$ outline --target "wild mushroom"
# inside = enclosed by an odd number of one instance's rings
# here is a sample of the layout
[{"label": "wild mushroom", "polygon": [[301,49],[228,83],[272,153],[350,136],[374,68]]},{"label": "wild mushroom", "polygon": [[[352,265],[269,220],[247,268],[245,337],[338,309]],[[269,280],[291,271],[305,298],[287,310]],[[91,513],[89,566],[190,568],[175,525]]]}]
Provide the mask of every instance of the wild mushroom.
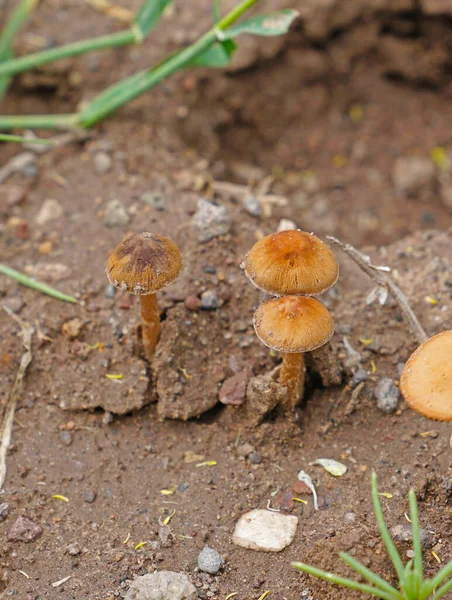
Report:
[{"label": "wild mushroom", "polygon": [[403,396],[410,407],[428,418],[445,421],[452,421],[452,329],[438,334],[432,337],[418,347],[405,364],[400,380],[400,388]]},{"label": "wild mushroom", "polygon": [[336,283],[339,272],[338,265],[332,252],[328,246],[313,234],[297,230],[287,230],[267,236],[256,242],[246,257],[244,265],[246,275],[256,287],[272,295],[304,295],[309,296],[323,293]]},{"label": "wild mushroom", "polygon": [[304,383],[304,373],[305,369],[303,353],[313,350],[325,344],[332,337],[334,330],[333,318],[327,309],[317,299],[301,296],[290,295],[277,298],[273,298],[262,303],[257,309],[254,315],[254,328],[259,339],[267,346],[282,353],[283,357],[280,375],[280,383],[288,388],[288,407],[293,409],[299,400]]},{"label": "wild mushroom", "polygon": [[117,288],[135,295],[139,295],[141,300],[142,338],[145,354],[149,361],[152,357],[160,332],[160,318],[156,296],[156,292],[170,284],[178,277],[182,264],[180,251],[177,245],[169,239],[160,235],[145,232],[143,233],[131,233],[127,235],[111,254],[107,262],[106,269],[107,276],[111,284]]}]

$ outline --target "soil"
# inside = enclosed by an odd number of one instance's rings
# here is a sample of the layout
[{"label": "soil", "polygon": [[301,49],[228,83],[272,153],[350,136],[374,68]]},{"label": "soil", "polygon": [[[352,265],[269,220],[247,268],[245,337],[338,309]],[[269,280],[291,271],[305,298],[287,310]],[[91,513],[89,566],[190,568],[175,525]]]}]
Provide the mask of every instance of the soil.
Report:
[{"label": "soil", "polygon": [[[395,413],[385,414],[377,408],[373,390],[383,376],[397,383],[401,367],[417,345],[395,304],[365,304],[373,284],[335,249],[342,270],[338,285],[321,298],[335,316],[336,334],[326,348],[308,357],[308,380],[304,401],[293,417],[275,409],[258,426],[242,407],[218,405],[218,393],[224,381],[240,372],[247,378],[267,373],[280,362],[254,335],[251,315],[262,297],[245,278],[239,264],[258,237],[275,231],[282,217],[321,236],[333,235],[370,253],[375,264],[389,265],[429,335],[452,328],[452,213],[445,191],[450,184],[447,154],[452,152],[449,51],[452,30],[446,2],[350,2],[347,12],[332,1],[291,3],[303,13],[288,37],[275,40],[246,40],[229,72],[182,72],[131,104],[94,130],[90,139],[36,156],[36,172],[15,174],[0,186],[0,256],[11,267],[45,276],[52,285],[78,298],[77,305],[65,304],[0,277],[0,302],[34,327],[33,356],[20,398],[0,501],[9,503],[9,514],[0,525],[0,598],[106,600],[123,597],[135,576],[162,569],[186,572],[198,588],[200,598],[256,600],[269,589],[269,600],[360,598],[359,594],[335,588],[294,571],[289,563],[299,560],[349,575],[336,554],[344,549],[393,582],[394,574],[379,537],[370,503],[370,472],[377,470],[380,489],[393,497],[381,497],[389,527],[406,523],[407,491],[413,486],[418,495],[422,527],[435,533],[435,543],[424,552],[426,576],[452,557],[450,427],[415,414],[401,400]],[[163,54],[191,41],[209,26],[210,2],[178,3],[155,35],[140,48],[118,50],[69,61],[16,80],[1,110],[9,113],[68,112],[118,78],[158,60]],[[138,305],[120,292],[110,298],[104,268],[107,255],[128,230],[147,230],[172,237],[180,246],[185,264],[179,280],[159,294],[163,331],[154,362],[149,366],[141,359],[137,342]],[[39,41],[62,43],[119,29],[121,25],[84,5],[46,0],[16,44],[18,53],[30,49]],[[284,552],[265,554],[232,545],[234,523],[248,510],[269,505],[300,516],[296,539]],[[215,192],[215,180],[254,187],[272,174],[272,193],[288,200],[257,218],[245,210],[240,194]],[[17,322],[0,312],[2,407],[10,394],[22,352]],[[226,207],[232,225],[227,233],[202,244],[190,223],[202,196]],[[440,148],[431,179],[406,195],[394,185],[394,164],[399,157],[418,157],[431,161],[432,149]],[[303,468],[315,481],[321,509],[314,511],[310,495],[306,504],[287,502],[287,493]],[[197,556],[206,543],[225,556],[226,566],[216,577],[197,572]],[[40,525],[43,534],[29,543],[8,540],[7,534],[20,515]],[[125,206],[127,223],[112,228],[103,224],[110,200],[116,199]],[[35,219],[46,199],[58,200],[63,214],[41,225]],[[348,466],[346,475],[335,479],[312,461],[330,457]],[[21,202],[7,203],[7,186],[16,185],[25,193]],[[206,291],[216,298],[216,309],[203,311],[199,300]],[[99,151],[112,159],[109,172],[95,170]],[[368,377],[354,394],[353,375],[360,365]],[[19,152],[15,145],[1,147],[2,164]],[[288,3],[267,0],[262,8],[278,8]],[[150,192],[160,203],[144,203],[143,194]],[[180,419],[161,419],[171,411]],[[404,558],[410,546],[399,544]]]}]

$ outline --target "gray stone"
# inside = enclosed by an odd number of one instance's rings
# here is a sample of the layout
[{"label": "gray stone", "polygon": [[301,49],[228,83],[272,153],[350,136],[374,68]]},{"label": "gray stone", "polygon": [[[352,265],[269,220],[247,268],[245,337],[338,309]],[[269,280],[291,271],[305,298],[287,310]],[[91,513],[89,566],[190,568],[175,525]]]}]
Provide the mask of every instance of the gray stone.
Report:
[{"label": "gray stone", "polygon": [[63,212],[63,207],[57,200],[53,199],[47,199],[43,203],[35,220],[37,225],[43,225],[62,216]]},{"label": "gray stone", "polygon": [[261,205],[259,201],[255,196],[249,195],[244,198],[243,203],[244,208],[246,212],[252,216],[256,217],[260,217],[262,212]]},{"label": "gray stone", "polygon": [[163,195],[156,193],[150,192],[146,192],[142,194],[140,199],[143,203],[154,208],[159,211],[164,211],[166,208],[166,203],[167,205],[166,199]]},{"label": "gray stone", "polygon": [[41,526],[37,524],[27,517],[19,516],[12,525],[7,534],[8,541],[13,542],[19,542],[17,541],[28,543],[34,541],[43,534]]},{"label": "gray stone", "polygon": [[108,299],[112,299],[115,297],[116,293],[116,287],[111,284],[109,284],[105,287],[104,292],[104,297]]},{"label": "gray stone", "polygon": [[115,199],[107,203],[103,220],[105,226],[109,228],[119,227],[123,227],[127,225],[130,221],[130,217],[125,207],[119,200]]},{"label": "gray stone", "polygon": [[393,182],[395,187],[398,192],[410,195],[419,193],[424,189],[432,184],[435,176],[435,167],[433,163],[429,158],[412,156],[413,157],[401,157],[396,160],[393,170],[392,175]]},{"label": "gray stone", "polygon": [[[397,525],[391,528],[390,532],[392,536],[396,541],[403,542],[411,542],[413,538],[412,537],[412,530],[411,525],[407,523],[408,524],[403,524]],[[419,532],[421,540],[422,547],[425,549],[430,548],[434,546],[436,542],[436,535],[434,532],[430,531],[420,528]]]},{"label": "gray stone", "polygon": [[69,544],[66,549],[67,553],[71,556],[77,556],[81,554],[81,550],[77,543],[71,543],[73,544]]},{"label": "gray stone", "polygon": [[197,210],[191,221],[191,226],[200,243],[206,242],[216,237],[226,234],[230,229],[231,223],[227,208],[224,206],[214,204],[203,198],[198,201]]},{"label": "gray stone", "polygon": [[198,568],[202,571],[213,575],[217,574],[220,569],[224,566],[224,560],[222,556],[215,550],[209,546],[205,546],[200,553],[198,557]]},{"label": "gray stone", "polygon": [[357,386],[358,384],[368,380],[369,379],[369,375],[367,371],[361,367],[359,367],[357,371],[353,374],[353,376],[351,380],[351,384],[353,388]]},{"label": "gray stone", "polygon": [[125,597],[125,600],[197,600],[198,596],[196,589],[187,576],[181,573],[166,571],[155,572],[138,577],[131,585],[128,592]]},{"label": "gray stone", "polygon": [[250,370],[244,370],[230,377],[224,381],[219,392],[219,399],[222,404],[242,405],[245,401],[247,385],[251,375]]},{"label": "gray stone", "polygon": [[295,536],[298,523],[298,517],[290,515],[284,515],[280,513],[261,509],[257,509],[244,514],[239,520],[235,528],[232,540],[234,544],[242,547],[260,551],[275,552],[279,552],[292,543]]},{"label": "gray stone", "polygon": [[216,292],[212,290],[207,290],[201,294],[201,308],[205,310],[215,310],[219,308],[219,301]]},{"label": "gray stone", "polygon": [[7,516],[8,516],[10,507],[8,502],[4,502],[0,504],[0,522],[6,520]]},{"label": "gray stone", "polygon": [[63,444],[67,446],[71,445],[73,441],[73,436],[72,432],[64,430],[60,432],[60,439]]},{"label": "gray stone", "polygon": [[104,174],[110,171],[113,163],[112,159],[108,153],[101,151],[95,153],[93,161],[95,170],[98,174]]},{"label": "gray stone", "polygon": [[374,395],[377,400],[377,407],[382,411],[388,413],[392,413],[396,411],[400,395],[399,389],[389,377],[383,377],[378,382],[374,390]]},{"label": "gray stone", "polygon": [[84,502],[89,503],[93,503],[96,499],[97,495],[96,492],[95,492],[91,490],[86,490],[88,491],[83,492],[83,498]]},{"label": "gray stone", "polygon": [[253,452],[249,455],[249,459],[252,464],[257,465],[262,463],[263,462],[263,458],[261,454],[257,452]]}]

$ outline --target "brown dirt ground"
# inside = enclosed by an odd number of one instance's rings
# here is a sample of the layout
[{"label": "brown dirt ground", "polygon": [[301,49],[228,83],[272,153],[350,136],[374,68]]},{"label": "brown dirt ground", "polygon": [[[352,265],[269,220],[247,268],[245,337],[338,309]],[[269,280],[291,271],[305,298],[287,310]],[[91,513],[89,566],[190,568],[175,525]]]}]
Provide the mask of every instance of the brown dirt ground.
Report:
[{"label": "brown dirt ground", "polygon": [[[180,279],[159,296],[164,317],[161,347],[170,348],[175,322],[182,328],[186,372],[179,382],[193,398],[195,386],[212,397],[225,377],[250,364],[255,374],[264,373],[278,361],[255,339],[250,319],[260,296],[247,282],[238,266],[258,234],[274,232],[281,217],[293,219],[300,228],[334,236],[362,247],[372,244],[375,263],[391,264],[429,335],[451,327],[451,214],[440,200],[438,180],[422,200],[405,198],[395,191],[390,174],[397,156],[428,156],[435,145],[451,150],[449,64],[442,51],[449,46],[452,30],[446,16],[425,16],[403,1],[380,11],[358,11],[340,22],[332,1],[329,21],[320,10],[279,43],[247,43],[231,73],[183,72],[141,98],[97,129],[92,140],[39,156],[39,176],[30,180],[18,175],[8,181],[26,188],[26,201],[12,208],[1,202],[1,260],[20,270],[41,263],[61,263],[70,270],[66,278],[53,284],[81,300],[76,306],[64,304],[0,278],[1,303],[22,304],[19,315],[53,340],[41,344],[34,335],[33,358],[17,413],[2,500],[10,503],[10,514],[0,526],[0,597],[21,599],[106,600],[123,597],[132,578],[158,568],[185,571],[199,588],[200,598],[222,599],[236,591],[236,600],[257,600],[267,589],[271,600],[359,598],[294,572],[289,563],[298,559],[344,573],[336,552],[345,549],[391,580],[393,574],[378,537],[370,502],[369,475],[377,470],[381,489],[394,495],[383,503],[389,526],[404,522],[408,487],[418,490],[422,526],[437,533],[435,551],[443,563],[451,557],[451,495],[447,495],[443,480],[451,474],[450,426],[423,418],[403,406],[396,414],[385,415],[376,408],[370,379],[351,414],[345,414],[350,395],[343,336],[360,352],[364,369],[398,380],[398,369],[416,347],[395,306],[365,306],[370,282],[341,256],[341,277],[334,291],[324,298],[336,318],[337,332],[328,348],[342,378],[341,385],[322,384],[320,363],[313,360],[307,396],[294,421],[276,412],[255,429],[228,417],[227,409],[216,407],[195,421],[159,421],[155,403],[138,408],[153,397],[144,391],[149,373],[133,352],[138,310],[121,308],[121,293],[113,300],[104,298],[106,256],[127,230],[147,230],[167,235],[179,242],[185,261]],[[62,68],[46,70],[44,79],[18,78],[4,108],[8,112],[68,111],[119,77],[158,59],[163,53],[191,40],[208,25],[209,7],[204,0],[195,8],[176,2],[177,25],[170,19],[143,48],[123,50],[67,62]],[[272,493],[293,483],[300,468],[310,472],[318,487],[322,510],[314,512],[311,503],[292,509],[301,518],[294,543],[281,554],[265,554],[239,548],[230,542],[235,522],[244,511],[276,501]],[[229,210],[233,226],[228,234],[200,246],[188,226],[197,201],[213,179],[245,183],[274,174],[273,191],[287,197],[289,204],[260,219],[249,216],[235,198],[218,198]],[[78,4],[44,1],[28,31],[59,42],[118,29],[118,24]],[[10,393],[22,351],[15,322],[0,313],[2,406]],[[61,402],[69,406],[76,394],[124,404],[136,410],[106,425],[102,409],[63,412]],[[17,516],[25,515],[42,526],[43,536],[30,544],[7,542],[6,533]],[[226,568],[215,577],[196,573],[197,555],[206,542],[226,557]],[[187,295],[199,295],[206,289],[216,290],[222,305],[216,312],[190,312],[182,304]],[[102,220],[107,201],[120,198],[132,217],[127,227],[107,229]],[[106,344],[83,361],[76,344],[61,333],[62,324],[76,316],[84,322],[77,344]],[[47,198],[57,199],[65,209],[58,219],[38,227],[34,218]],[[347,475],[337,480],[309,463],[320,457],[334,458],[348,465]],[[95,150],[108,147],[113,159],[112,171],[100,176],[92,166]],[[159,192],[167,199],[164,212],[144,205],[139,199],[145,191]],[[28,220],[29,239],[18,239],[6,224],[12,216]],[[199,468],[184,459],[188,450],[218,464]],[[113,369],[127,371],[124,385],[104,378]],[[245,443],[262,456],[260,465],[243,456]],[[439,567],[429,549],[425,554],[427,575]],[[358,122],[350,118],[350,108],[358,104],[363,112]],[[52,253],[43,256],[38,249],[44,241],[52,241]],[[18,148],[4,145],[1,158],[6,161]],[[18,48],[28,48],[36,39],[22,35]],[[87,490],[98,494],[93,504],[83,501]],[[307,185],[307,171],[316,173],[315,187]],[[66,548],[77,543],[81,553],[71,557]],[[167,530],[158,523],[175,510]],[[50,584],[70,575],[71,579],[56,589]],[[68,504],[51,498],[56,493],[68,497]],[[66,430],[71,429],[70,445],[62,442]],[[368,348],[359,339],[375,339]],[[176,488],[171,497],[159,491]],[[438,299],[434,307],[424,297]],[[354,522],[344,516],[354,511]]]}]

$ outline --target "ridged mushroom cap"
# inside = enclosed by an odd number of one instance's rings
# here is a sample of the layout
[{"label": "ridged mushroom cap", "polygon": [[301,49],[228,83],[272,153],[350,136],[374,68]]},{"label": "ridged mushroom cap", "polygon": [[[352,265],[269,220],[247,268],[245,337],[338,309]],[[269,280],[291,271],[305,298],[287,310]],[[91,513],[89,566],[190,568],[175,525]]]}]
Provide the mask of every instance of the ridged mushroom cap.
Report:
[{"label": "ridged mushroom cap", "polygon": [[274,298],[262,303],[256,310],[253,323],[258,338],[267,346],[275,350],[285,353],[305,352],[313,350],[325,344],[332,336],[334,332],[334,324],[332,316],[322,303],[313,298],[292,295],[279,298]]},{"label": "ridged mushroom cap", "polygon": [[433,336],[416,349],[406,363],[400,379],[400,388],[404,398],[411,408],[429,418],[444,421],[452,421],[452,329]]},{"label": "ridged mushroom cap", "polygon": [[180,251],[177,245],[171,240],[161,235],[144,232],[144,233],[132,233],[127,235],[111,254],[107,262],[106,269],[107,276],[111,284],[117,288],[135,295],[146,295],[154,293],[173,282],[179,275],[182,264]]},{"label": "ridged mushroom cap", "polygon": [[338,264],[330,248],[315,235],[298,230],[287,230],[267,236],[256,242],[246,257],[244,265],[246,275],[255,286],[271,294],[278,295],[314,295],[323,293],[337,282],[339,271]]}]

